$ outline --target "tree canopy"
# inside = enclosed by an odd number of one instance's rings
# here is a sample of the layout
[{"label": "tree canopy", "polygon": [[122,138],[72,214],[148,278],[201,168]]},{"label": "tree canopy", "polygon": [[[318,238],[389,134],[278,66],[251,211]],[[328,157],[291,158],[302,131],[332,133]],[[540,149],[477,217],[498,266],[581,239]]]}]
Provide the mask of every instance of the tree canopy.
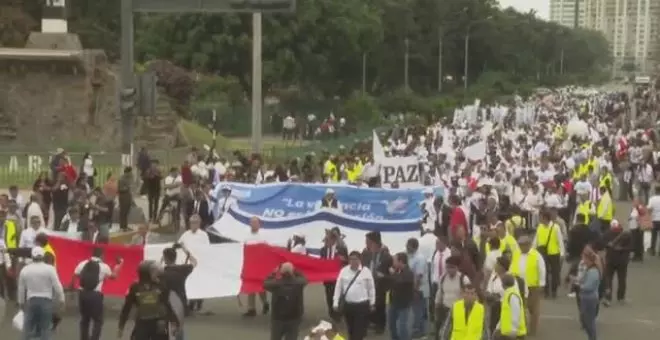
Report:
[{"label": "tree canopy", "polygon": [[[346,106],[371,107],[373,100],[356,100],[355,94],[363,90],[373,96],[391,95],[395,98],[405,83],[410,86],[405,90],[426,97],[438,96],[440,81],[443,94],[462,89],[465,66],[465,47],[468,42],[468,83],[472,92],[476,88],[494,92],[513,92],[520,83],[547,86],[569,82],[588,81],[603,71],[611,61],[608,43],[600,33],[583,29],[572,29],[538,19],[533,13],[521,13],[509,8],[501,9],[496,0],[297,0],[296,13],[263,15],[263,51],[264,93],[270,95],[294,89],[302,96],[323,99],[340,98],[354,100]],[[153,60],[163,60],[196,73],[232,79],[221,86],[231,92],[228,96],[234,98],[249,95],[251,75],[251,16],[244,14],[181,14],[177,15],[139,14],[136,18],[136,57],[141,64]],[[70,28],[79,34],[85,48],[103,48],[111,59],[118,57],[120,24],[118,0],[78,0],[70,2]],[[37,28],[40,13],[39,0],[12,0],[4,7],[0,7],[0,44],[18,46],[29,30]],[[434,103],[443,102],[436,98]]]}]

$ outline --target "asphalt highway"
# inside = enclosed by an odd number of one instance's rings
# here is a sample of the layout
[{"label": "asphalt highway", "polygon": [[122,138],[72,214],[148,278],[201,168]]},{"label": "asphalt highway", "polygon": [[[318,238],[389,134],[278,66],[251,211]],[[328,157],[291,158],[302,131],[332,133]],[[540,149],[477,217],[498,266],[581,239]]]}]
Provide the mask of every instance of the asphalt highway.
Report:
[{"label": "asphalt highway", "polygon": [[[628,283],[628,302],[623,305],[614,304],[610,307],[602,309],[598,321],[599,340],[643,339],[657,339],[660,332],[660,292],[657,288],[660,281],[660,259],[647,257],[644,263],[631,264]],[[241,316],[243,311],[235,297],[205,301],[205,310],[211,315],[197,315],[186,320],[185,329],[186,339],[200,340],[221,339],[269,339],[269,317],[262,315],[252,319],[246,319]],[[566,288],[562,287],[559,298],[555,300],[545,300],[542,305],[542,321],[539,332],[535,339],[545,340],[566,339],[585,339],[586,335],[580,330],[575,300],[568,297]],[[303,329],[307,330],[326,316],[322,286],[311,286],[306,289],[305,313]],[[75,301],[69,301],[63,321],[54,335],[54,340],[70,340],[79,338]],[[102,340],[117,339],[117,317],[122,301],[118,299],[106,299],[106,317]],[[19,332],[12,328],[10,318],[16,311],[9,306],[6,311],[7,316],[0,325],[1,339],[21,339]],[[618,202],[617,207],[617,218],[624,222],[630,210],[630,204]],[[369,336],[373,340],[389,339],[389,334],[379,336]],[[124,339],[128,339],[130,328],[125,331]]]}]

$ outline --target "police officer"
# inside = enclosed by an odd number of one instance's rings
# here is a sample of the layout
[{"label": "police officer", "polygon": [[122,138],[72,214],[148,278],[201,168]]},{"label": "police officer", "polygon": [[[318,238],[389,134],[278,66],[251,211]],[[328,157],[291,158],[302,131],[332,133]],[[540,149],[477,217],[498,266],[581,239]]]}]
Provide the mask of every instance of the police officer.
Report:
[{"label": "police officer", "polygon": [[138,268],[138,281],[131,286],[123,304],[119,319],[119,324],[118,337],[122,339],[124,327],[127,321],[132,308],[136,306],[136,318],[134,328],[130,338],[133,340],[168,340],[170,333],[170,324],[176,330],[178,327],[179,321],[173,310],[169,300],[169,295],[167,291],[159,282],[159,267],[152,261],[144,261]]}]

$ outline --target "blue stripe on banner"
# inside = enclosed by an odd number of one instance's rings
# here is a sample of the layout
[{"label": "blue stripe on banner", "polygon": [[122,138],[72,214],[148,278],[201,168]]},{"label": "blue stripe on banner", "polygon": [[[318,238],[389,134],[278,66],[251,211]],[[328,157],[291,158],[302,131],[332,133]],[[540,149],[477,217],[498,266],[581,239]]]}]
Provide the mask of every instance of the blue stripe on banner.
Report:
[{"label": "blue stripe on banner", "polygon": [[[308,223],[318,221],[326,221],[343,227],[365,231],[396,232],[407,232],[419,230],[420,226],[418,221],[411,220],[392,222],[374,222],[350,219],[346,218],[325,211],[321,211],[314,214],[296,218],[297,217],[288,218],[284,220],[275,220],[261,219],[261,228],[266,229],[279,229],[296,227]],[[231,207],[228,212],[234,219],[245,225],[249,225],[252,216],[245,216]]]}]

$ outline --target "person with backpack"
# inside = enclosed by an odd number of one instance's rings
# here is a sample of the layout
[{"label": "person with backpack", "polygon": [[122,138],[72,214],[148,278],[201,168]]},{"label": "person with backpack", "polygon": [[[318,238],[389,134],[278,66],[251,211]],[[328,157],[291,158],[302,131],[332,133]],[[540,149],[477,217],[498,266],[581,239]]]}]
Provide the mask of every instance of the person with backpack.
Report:
[{"label": "person with backpack", "polygon": [[104,305],[104,297],[102,291],[103,282],[107,279],[112,279],[116,277],[121,269],[123,262],[120,258],[117,264],[112,270],[102,259],[102,248],[94,248],[92,257],[79,263],[74,270],[74,280],[72,280],[72,285],[78,279],[80,289],[79,294],[79,312],[81,317],[80,324],[80,340],[99,340],[101,336],[104,319],[103,315]]},{"label": "person with backpack", "polygon": [[138,281],[131,285],[125,299],[119,316],[118,331],[117,337],[122,340],[124,329],[132,309],[136,309],[134,326],[131,336],[131,340],[169,340],[171,332],[176,332],[179,327],[179,320],[170,302],[170,292],[160,283],[161,271],[159,265],[153,261],[143,261],[138,267],[137,271]]},{"label": "person with backpack", "polygon": [[446,260],[444,274],[438,279],[438,289],[435,296],[435,317],[436,315],[435,326],[436,340],[439,339],[440,329],[448,317],[454,303],[461,299],[463,288],[471,283],[469,277],[465,274],[459,271],[459,267],[462,261],[460,257],[453,255]]}]

